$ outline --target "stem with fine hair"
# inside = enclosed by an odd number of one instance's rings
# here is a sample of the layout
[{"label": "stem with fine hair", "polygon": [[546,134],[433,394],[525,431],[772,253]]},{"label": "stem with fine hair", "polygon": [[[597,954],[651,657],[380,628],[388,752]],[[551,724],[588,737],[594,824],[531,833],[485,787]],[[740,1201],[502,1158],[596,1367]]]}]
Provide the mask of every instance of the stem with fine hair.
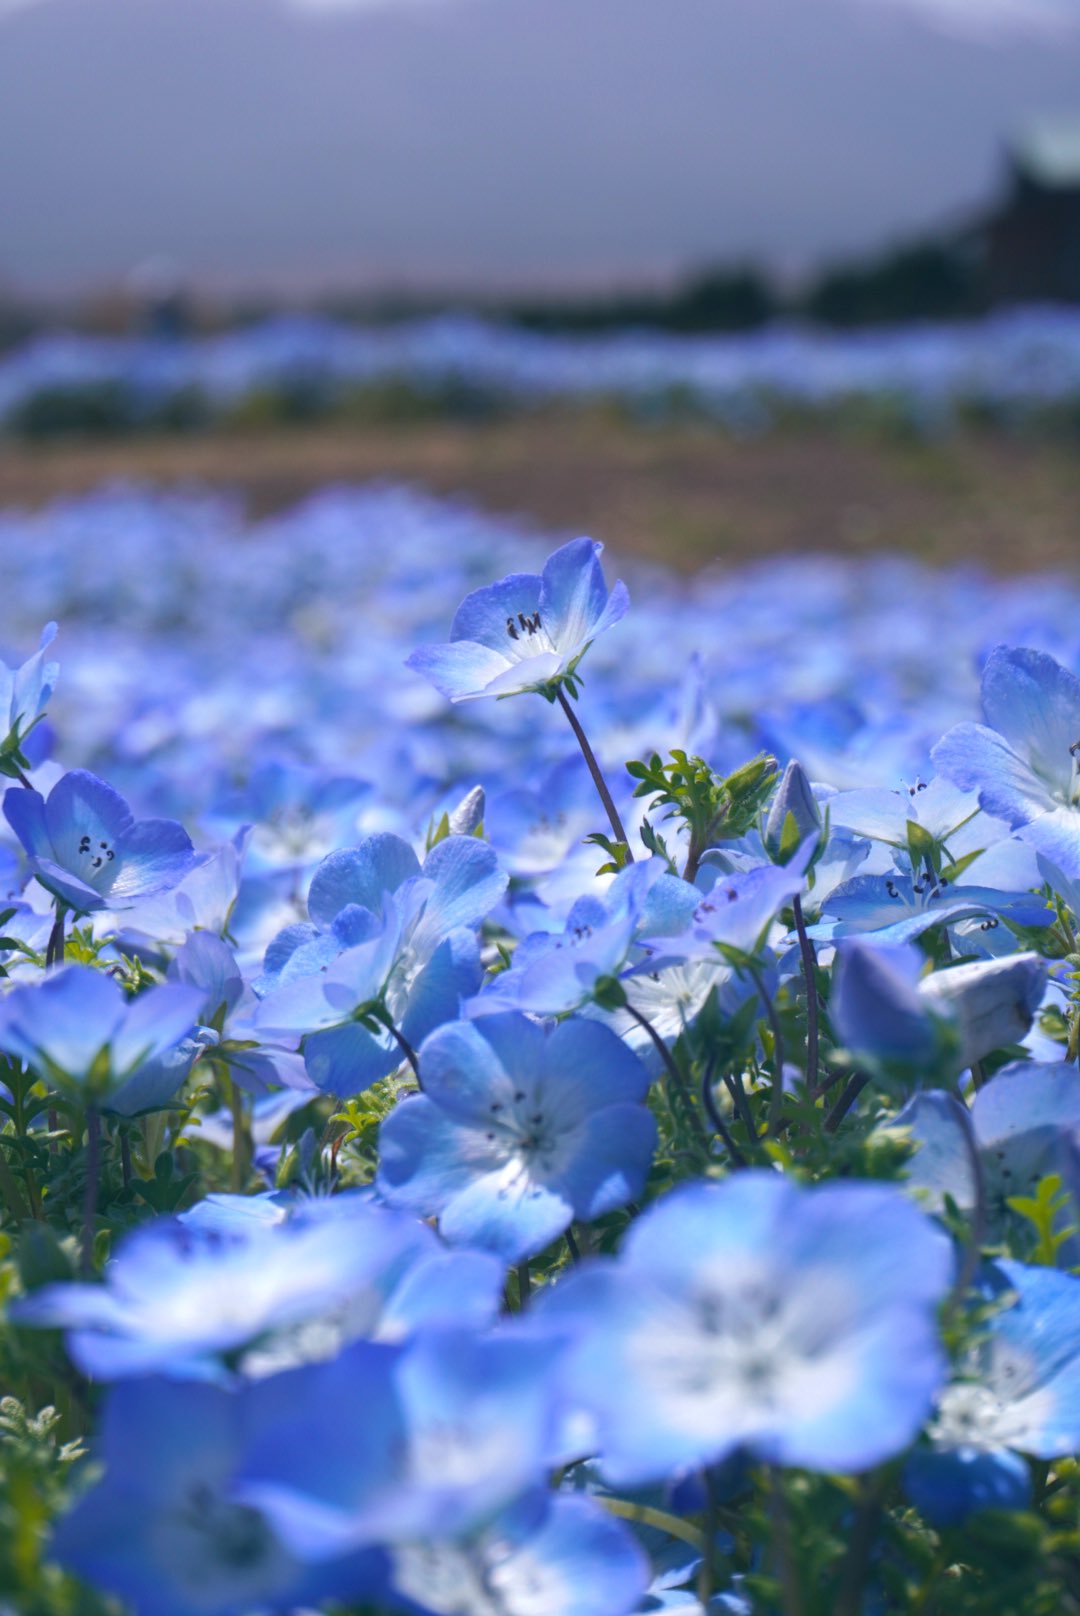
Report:
[{"label": "stem with fine hair", "polygon": [[706,1502],[703,1514],[703,1533],[704,1541],[702,1559],[697,1585],[698,1597],[702,1606],[707,1610],[716,1590],[716,1563],[717,1499],[714,1478],[706,1465],[701,1473]]},{"label": "stem with fine hair", "polygon": [[825,1119],[824,1128],[827,1133],[835,1133],[844,1117],[858,1098],[869,1082],[868,1076],[856,1073],[848,1081],[843,1091]]},{"label": "stem with fine hair", "polygon": [[56,914],[47,945],[45,959],[45,968],[49,969],[55,966],[63,964],[65,959],[65,924],[66,912],[64,906],[57,901]]},{"label": "stem with fine hair", "polygon": [[762,974],[756,965],[747,966],[766,1015],[773,1041],[774,1074],[770,1102],[767,1134],[774,1138],[781,1130],[783,1099],[784,1095],[783,1080],[785,1053],[782,1031],[773,1001],[767,990]]},{"label": "stem with fine hair", "polygon": [[729,1129],[720,1114],[713,1090],[714,1062],[704,1072],[702,1083],[702,1096],[703,1104],[712,1126],[723,1142],[733,1164],[737,1167],[745,1167],[747,1163],[746,1158],[739,1149]]},{"label": "stem with fine hair", "polygon": [[423,1084],[420,1073],[417,1054],[410,1043],[395,1025],[388,1015],[382,1023],[395,1041],[412,1070],[419,1088],[423,1091]]},{"label": "stem with fine hair", "polygon": [[984,1176],[973,1124],[966,1110],[961,1120],[964,1144],[972,1176],[974,1203],[972,1208],[969,1235],[962,1264],[945,1306],[944,1316],[947,1321],[952,1319],[962,1304],[964,1297],[972,1282],[980,1260],[982,1244],[986,1234],[988,1211]]},{"label": "stem with fine hair", "polygon": [[781,1589],[783,1616],[804,1616],[805,1604],[794,1560],[790,1524],[781,1474],[777,1468],[769,1467],[769,1510],[772,1526],[772,1543],[776,1575]]},{"label": "stem with fine hair", "polygon": [[570,724],[581,749],[583,756],[603,805],[616,840],[626,846],[628,863],[633,861],[626,832],[602,772],[579,720],[561,685],[556,688],[557,699]]},{"label": "stem with fine hair", "polygon": [[808,935],[800,897],[797,893],[793,900],[793,911],[807,996],[807,1056],[806,1079],[808,1087],[813,1090],[817,1081],[819,1058],[819,1010],[816,979],[816,958],[813,947]]},{"label": "stem with fine hair", "polygon": [[704,1126],[695,1106],[692,1094],[684,1076],[667,1044],[648,1019],[627,1000],[623,1007],[633,1020],[646,1032],[671,1078],[691,1120],[698,1142],[708,1155],[709,1141]]},{"label": "stem with fine hair", "polygon": [[246,1183],[251,1156],[247,1123],[244,1109],[242,1092],[231,1077],[226,1077],[227,1094],[232,1123],[233,1138],[230,1182],[233,1193],[242,1193]]},{"label": "stem with fine hair", "polygon": [[82,1247],[82,1270],[84,1274],[92,1273],[93,1263],[94,1225],[97,1201],[100,1154],[100,1121],[96,1108],[89,1106],[86,1111],[86,1130],[87,1144],[86,1175],[83,1214]]}]

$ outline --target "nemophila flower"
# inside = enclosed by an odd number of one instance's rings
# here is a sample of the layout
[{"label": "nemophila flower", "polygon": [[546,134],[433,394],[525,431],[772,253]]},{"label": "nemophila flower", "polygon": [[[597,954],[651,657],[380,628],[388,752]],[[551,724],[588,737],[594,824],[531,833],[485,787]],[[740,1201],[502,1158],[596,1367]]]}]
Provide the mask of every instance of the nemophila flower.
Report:
[{"label": "nemophila flower", "polygon": [[1002,1047],[1020,1042],[1028,1033],[1046,987],[1047,963],[1036,954],[1025,953],[956,965],[925,976],[926,958],[913,946],[851,938],[838,949],[830,1002],[834,1026],[843,1044],[855,1054],[902,1067],[959,1071]]},{"label": "nemophila flower", "polygon": [[581,1007],[646,953],[635,944],[641,936],[680,932],[688,925],[702,897],[697,888],[669,874],[663,861],[656,858],[633,864],[617,874],[603,896],[583,895],[572,907],[563,930],[534,932],[519,944],[509,967],[464,1006],[467,1015],[476,1017],[513,1010],[549,1015],[563,1014]]},{"label": "nemophila flower", "polygon": [[330,855],[314,876],[307,903],[313,924],[287,928],[269,948],[262,983],[270,988],[254,1019],[262,1034],[304,1036],[304,1059],[311,1079],[322,1091],[345,1095],[359,1092],[400,1065],[402,1052],[393,1034],[377,1024],[386,1017],[413,1048],[436,1026],[457,1016],[462,998],[475,991],[482,975],[474,926],[489,912],[507,887],[492,848],[472,837],[449,837],[433,847],[422,868],[409,845],[394,835],[376,835],[353,849]]},{"label": "nemophila flower", "polygon": [[[426,1227],[353,1196],[302,1203],[283,1219],[159,1219],[130,1235],[107,1267],[104,1286],[67,1283],[48,1286],[15,1304],[10,1315],[22,1324],[68,1330],[68,1353],[84,1372],[102,1380],[155,1372],[194,1378],[223,1377],[227,1361],[254,1375],[335,1354],[344,1343],[369,1335],[396,1340],[427,1321],[486,1324],[495,1310],[501,1273],[491,1259],[453,1264]],[[410,1280],[411,1269],[423,1262],[427,1269]],[[456,1294],[456,1313],[447,1292]]]},{"label": "nemophila flower", "polygon": [[[731,873],[718,869],[711,887],[698,899],[685,930],[678,935],[645,936],[641,941],[661,957],[687,960],[717,957],[717,944],[747,955],[755,953],[761,945],[773,920],[790,900],[805,889],[805,875],[817,841],[809,838],[785,865],[765,864]],[[708,854],[702,868],[708,869]]]},{"label": "nemophila flower", "polygon": [[193,988],[202,995],[199,1016],[215,1033],[211,1063],[224,1068],[232,1081],[248,1092],[263,1096],[279,1085],[295,1090],[311,1091],[313,1086],[299,1054],[261,1041],[250,1021],[260,1004],[245,980],[233,952],[223,940],[211,931],[193,932],[175,954],[168,967],[168,978]]},{"label": "nemophila flower", "polygon": [[240,889],[242,869],[251,828],[246,828],[230,841],[200,856],[176,885],[136,900],[124,911],[120,925],[120,938],[134,941],[141,947],[178,948],[196,929],[222,936],[228,933]]},{"label": "nemophila flower", "polygon": [[454,616],[449,644],[421,647],[409,656],[405,664],[426,677],[453,702],[532,691],[548,694],[561,682],[570,681],[592,640],[623,617],[630,603],[625,585],[619,580],[608,594],[599,558],[603,545],[581,537],[562,546],[548,560],[541,574],[513,574],[466,597]]},{"label": "nemophila flower", "polygon": [[811,935],[820,940],[833,940],[854,935],[871,933],[882,942],[899,943],[915,939],[934,926],[950,926],[973,917],[990,917],[994,926],[1000,917],[1022,927],[1047,927],[1054,918],[1043,896],[1027,892],[1009,893],[988,888],[952,884],[929,869],[916,876],[896,868],[891,874],[859,874],[835,888],[822,904],[822,920],[812,928]]},{"label": "nemophila flower", "polygon": [[605,1510],[584,1498],[557,1496],[541,1491],[530,1493],[469,1538],[396,1543],[389,1549],[391,1592],[438,1616],[555,1616],[629,1616],[648,1587],[648,1560],[628,1529]]},{"label": "nemophila flower", "polygon": [[905,1480],[909,1493],[937,1524],[953,1524],[978,1508],[1025,1508],[1031,1493],[1030,1472],[1017,1453],[1047,1460],[1074,1453],[1080,1445],[1080,1280],[1071,1274],[1002,1259],[989,1268],[979,1289],[983,1300],[999,1300],[1006,1304],[981,1327],[975,1343],[940,1396],[928,1432],[932,1447],[915,1451],[908,1463]]},{"label": "nemophila flower", "polygon": [[257,1393],[239,1394],[210,1385],[144,1377],[110,1389],[94,1451],[105,1472],[54,1529],[49,1554],[67,1570],[127,1602],[143,1616],[249,1616],[250,1611],[306,1608],[330,1598],[353,1600],[379,1596],[383,1580],[384,1559],[373,1551],[312,1564],[292,1554],[262,1512],[235,1497],[235,1474],[274,1408],[263,1413]]},{"label": "nemophila flower", "polygon": [[[197,992],[173,983],[151,988],[130,999],[110,977],[88,966],[71,965],[32,984],[19,984],[0,1000],[0,1048],[26,1063],[46,1081],[92,1105],[106,1104],[135,1072],[173,1054],[193,1028],[199,1005]],[[179,1057],[190,1065],[189,1050]]]},{"label": "nemophila flower", "polygon": [[64,906],[77,914],[128,908],[139,899],[177,885],[197,859],[188,834],[178,822],[162,819],[135,821],[126,801],[110,786],[85,770],[75,770],[63,775],[45,799],[36,791],[12,786],[4,795],[4,813],[27,853],[31,874]]},{"label": "nemophila flower", "polygon": [[[983,1181],[989,1239],[1008,1238],[1013,1249],[1025,1252],[1034,1232],[1008,1205],[1010,1198],[1034,1196],[1042,1179],[1057,1174],[1069,1196],[1055,1217],[1054,1228],[1063,1234],[1080,1219],[1080,1157],[1075,1144],[1080,1124],[1080,1074],[1074,1064],[1016,1061],[1002,1068],[973,1098],[969,1113],[949,1094],[932,1091],[914,1096],[896,1117],[896,1126],[907,1129],[918,1148],[908,1166],[908,1185],[931,1210],[941,1211],[947,1194],[961,1210],[968,1211],[976,1204],[970,1153],[963,1129],[972,1128]],[[1077,1260],[1075,1238],[1062,1245],[1062,1261]]]},{"label": "nemophila flower", "polygon": [[438,1217],[441,1232],[450,1243],[478,1245],[512,1262],[543,1249],[577,1217],[589,1221],[641,1194],[655,1147],[656,1124],[643,1103],[650,1079],[640,1060],[607,1027],[582,1019],[569,1019],[552,1028],[510,1013],[438,1028],[419,1051],[424,1094],[402,1100],[380,1128],[377,1187],[388,1203]]},{"label": "nemophila flower", "polygon": [[1080,723],[1080,679],[1041,651],[998,646],[988,658],[983,673],[981,696],[986,724],[963,723],[948,732],[935,748],[932,757],[939,771],[962,789],[976,790],[983,810],[1003,820],[1071,877],[1080,875]]},{"label": "nemophila flower", "polygon": [[618,1261],[585,1265],[541,1295],[537,1311],[572,1343],[559,1380],[569,1399],[594,1416],[602,1470],[615,1485],[644,1482],[717,1460],[741,1446],[767,1462],[820,1470],[865,1470],[903,1450],[916,1436],[944,1375],[933,1311],[950,1284],[953,1260],[948,1239],[890,1186],[844,1182],[805,1190],[772,1173],[748,1170],[719,1185],[684,1187],[665,1197],[631,1226]]},{"label": "nemophila flower", "polygon": [[15,778],[30,765],[23,751],[24,743],[29,732],[39,720],[50,698],[59,673],[59,664],[45,660],[45,652],[57,634],[57,623],[49,622],[43,629],[38,651],[19,667],[13,670],[0,661],[0,773]]},{"label": "nemophila flower", "polygon": [[315,770],[273,759],[258,763],[243,786],[229,790],[216,801],[207,816],[207,828],[215,835],[233,835],[243,826],[251,826],[247,865],[252,873],[311,870],[315,863],[336,847],[354,838],[360,806],[372,794],[370,783],[348,776],[330,776]]},{"label": "nemophila flower", "polygon": [[316,1561],[371,1544],[463,1537],[487,1525],[498,1511],[544,1481],[553,1448],[555,1409],[553,1386],[560,1354],[551,1340],[480,1336],[461,1331],[429,1330],[398,1346],[364,1342],[351,1345],[331,1361],[273,1376],[259,1384],[261,1396],[277,1410],[248,1454],[240,1494],[266,1513],[291,1549]]}]

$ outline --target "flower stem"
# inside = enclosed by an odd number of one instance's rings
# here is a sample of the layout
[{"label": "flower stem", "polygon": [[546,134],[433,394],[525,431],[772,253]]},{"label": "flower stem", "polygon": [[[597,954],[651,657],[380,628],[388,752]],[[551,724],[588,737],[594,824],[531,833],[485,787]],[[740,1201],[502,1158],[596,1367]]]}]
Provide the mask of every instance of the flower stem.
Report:
[{"label": "flower stem", "polygon": [[622,1006],[630,1016],[647,1034],[658,1053],[686,1109],[698,1142],[706,1153],[710,1153],[709,1141],[686,1080],[673,1055],[664,1040],[645,1016],[628,1001]]},{"label": "flower stem", "polygon": [[679,1517],[657,1508],[601,1494],[595,1500],[612,1514],[620,1518],[657,1529],[690,1545],[699,1552],[704,1553],[706,1545],[701,1531]]},{"label": "flower stem", "polygon": [[856,1073],[848,1081],[844,1089],[825,1119],[824,1128],[827,1133],[835,1133],[844,1117],[851,1108],[869,1082],[865,1075]]},{"label": "flower stem", "polygon": [[93,1269],[94,1225],[97,1203],[100,1150],[100,1121],[96,1108],[88,1107],[86,1111],[86,1126],[87,1148],[85,1192],[84,1196],[81,1264],[83,1274],[90,1275]]},{"label": "flower stem", "polygon": [[65,959],[65,926],[66,912],[63,905],[56,903],[56,916],[46,948],[45,965],[46,970],[63,964]]},{"label": "flower stem", "polygon": [[560,685],[555,693],[577,739],[588,768],[607,815],[616,840],[625,846],[627,862],[633,862],[633,855],[630,850],[627,835],[599,765],[579,720],[563,689]]},{"label": "flower stem", "polygon": [[697,1586],[698,1599],[706,1611],[716,1590],[716,1555],[717,1507],[716,1488],[712,1474],[706,1465],[700,1474],[705,1493],[706,1503],[703,1515],[703,1532],[704,1542],[702,1560]]},{"label": "flower stem", "polygon": [[388,1016],[383,1023],[398,1046],[413,1071],[418,1086],[423,1092],[423,1084],[420,1073],[417,1055],[411,1044],[394,1024]]},{"label": "flower stem", "polygon": [[748,969],[765,1012],[773,1041],[773,1057],[774,1071],[769,1110],[768,1135],[773,1138],[781,1132],[784,1091],[783,1075],[785,1062],[785,1051],[782,1031],[773,1001],[769,994],[760,970],[752,964]]},{"label": "flower stem", "polygon": [[233,1140],[231,1171],[231,1189],[233,1193],[242,1193],[247,1179],[250,1158],[247,1122],[244,1110],[242,1090],[228,1077],[228,1100],[232,1120]]},{"label": "flower stem", "polygon": [[962,1120],[962,1134],[972,1176],[974,1203],[971,1214],[969,1236],[962,1263],[952,1290],[945,1304],[944,1315],[946,1321],[951,1320],[961,1306],[975,1275],[981,1256],[982,1244],[986,1234],[988,1211],[984,1176],[973,1124],[965,1111]]},{"label": "flower stem", "polygon": [[813,946],[808,936],[800,895],[796,894],[793,900],[793,912],[806,988],[807,1002],[807,1055],[806,1078],[808,1087],[813,1090],[817,1081],[819,1061],[819,1010],[816,977],[816,958]]},{"label": "flower stem", "polygon": [[130,1189],[132,1182],[132,1164],[130,1138],[126,1127],[122,1127],[119,1131],[122,1180],[124,1189]]},{"label": "flower stem", "polygon": [[780,1584],[784,1616],[804,1616],[805,1606],[794,1560],[790,1524],[781,1473],[775,1468],[769,1468],[769,1506],[772,1525],[772,1542],[775,1570]]},{"label": "flower stem", "polygon": [[734,1166],[744,1168],[747,1164],[746,1158],[739,1149],[717,1106],[713,1089],[714,1072],[711,1064],[702,1077],[702,1096],[703,1104],[711,1124],[723,1143]]}]

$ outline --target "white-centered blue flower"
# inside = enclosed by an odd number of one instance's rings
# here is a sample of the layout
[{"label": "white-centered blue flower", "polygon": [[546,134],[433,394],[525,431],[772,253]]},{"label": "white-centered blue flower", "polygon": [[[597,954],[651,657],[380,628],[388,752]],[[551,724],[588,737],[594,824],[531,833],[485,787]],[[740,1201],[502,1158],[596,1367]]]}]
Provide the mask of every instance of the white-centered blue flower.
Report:
[{"label": "white-centered blue flower", "polygon": [[615,1485],[644,1482],[717,1460],[743,1445],[761,1460],[812,1469],[848,1471],[868,1468],[905,1449],[921,1427],[946,1371],[933,1312],[949,1286],[954,1261],[948,1240],[893,1187],[867,1183],[832,1184],[807,1190],[769,1172],[747,1171],[719,1185],[685,1187],[664,1198],[633,1224],[617,1261],[584,1265],[541,1297],[544,1322],[568,1332],[572,1345],[561,1379],[569,1398],[594,1419],[602,1469]]},{"label": "white-centered blue flower", "polygon": [[513,574],[466,597],[455,614],[448,644],[423,647],[413,652],[405,664],[423,675],[454,703],[486,696],[505,696],[530,690],[548,694],[561,682],[572,677],[593,639],[620,620],[630,605],[626,586],[619,580],[608,593],[600,563],[601,543],[580,537],[562,546],[549,558],[541,574]]}]

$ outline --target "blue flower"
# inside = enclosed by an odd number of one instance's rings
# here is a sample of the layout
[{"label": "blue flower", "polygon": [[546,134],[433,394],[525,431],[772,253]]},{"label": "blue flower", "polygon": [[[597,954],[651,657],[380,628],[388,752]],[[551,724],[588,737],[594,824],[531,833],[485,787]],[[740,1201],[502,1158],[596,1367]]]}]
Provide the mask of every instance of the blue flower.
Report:
[{"label": "blue flower", "polygon": [[382,1556],[370,1551],[310,1565],[292,1554],[264,1515],[235,1496],[234,1482],[246,1450],[277,1411],[254,1391],[242,1396],[211,1385],[173,1382],[150,1377],[133,1380],[110,1390],[94,1452],[106,1473],[56,1526],[50,1552],[63,1567],[113,1593],[146,1616],[246,1616],[254,1609],[290,1610],[332,1598],[361,1599],[379,1594],[384,1564]]},{"label": "blue flower", "polygon": [[968,962],[923,976],[927,960],[913,946],[851,938],[839,948],[830,1001],[834,1028],[845,1046],[857,1055],[908,1071],[917,1067],[954,1074],[1000,1048],[1019,1042],[1027,1035],[1044,993],[1048,966],[1037,954],[1025,953]]},{"label": "blue flower", "polygon": [[952,1380],[941,1392],[928,1434],[934,1447],[912,1454],[905,1478],[909,1492],[937,1523],[954,1523],[979,1508],[1024,1508],[1031,1492],[1030,1474],[1016,1453],[1051,1459],[1074,1453],[1080,1445],[1080,1279],[1072,1275],[1003,1259],[989,1268],[980,1287],[984,1299],[1007,1304],[990,1318]]},{"label": "blue flower", "polygon": [[51,621],[43,628],[38,651],[16,670],[0,662],[0,773],[15,778],[30,764],[22,750],[26,737],[41,716],[50,698],[59,673],[58,663],[45,661],[45,652],[57,633],[57,624]]},{"label": "blue flower", "polygon": [[303,1202],[278,1214],[240,1219],[219,1203],[213,1216],[157,1220],[129,1236],[106,1269],[104,1286],[63,1282],[45,1287],[13,1305],[12,1316],[23,1324],[68,1330],[68,1352],[84,1373],[103,1380],[161,1371],[182,1378],[222,1378],[226,1357],[246,1374],[259,1375],[334,1355],[344,1344],[360,1338],[399,1339],[426,1325],[479,1326],[492,1322],[503,1278],[500,1264],[482,1253],[448,1253],[425,1225],[372,1204],[363,1196],[345,1195],[328,1200]]},{"label": "blue flower", "polygon": [[918,1433],[946,1367],[934,1324],[934,1308],[949,1286],[953,1262],[949,1241],[894,1188],[861,1182],[802,1189],[772,1173],[747,1170],[719,1186],[688,1186],[668,1195],[632,1225],[618,1261],[584,1265],[542,1295],[537,1310],[551,1327],[566,1330],[572,1347],[559,1379],[568,1396],[595,1419],[601,1468],[613,1483],[634,1485],[717,1460],[743,1445],[760,1460],[811,1469],[847,1471],[868,1468],[903,1450]]},{"label": "blue flower", "polygon": [[519,944],[509,968],[464,1006],[467,1014],[474,1017],[513,1010],[549,1015],[563,1014],[584,1006],[601,985],[619,976],[633,961],[644,958],[644,951],[635,945],[639,936],[682,931],[689,923],[702,896],[695,887],[668,873],[662,860],[655,858],[632,864],[618,874],[602,897],[585,895],[572,906],[563,932],[534,932]]},{"label": "blue flower", "polygon": [[563,546],[548,559],[541,575],[513,574],[466,597],[453,617],[450,643],[417,649],[405,664],[426,677],[452,702],[533,691],[549,694],[561,683],[572,681],[579,662],[594,639],[624,616],[630,600],[621,580],[608,593],[599,560],[601,544],[581,537]]},{"label": "blue flower", "polygon": [[379,1021],[387,1017],[413,1048],[435,1027],[458,1016],[461,1000],[479,986],[481,971],[477,939],[473,929],[504,893],[507,881],[490,846],[472,837],[450,837],[437,844],[421,867],[410,846],[394,835],[368,837],[359,847],[330,855],[316,871],[307,902],[313,925],[288,927],[268,948],[262,985],[270,989],[254,1020],[263,1035],[303,1035],[306,1070],[319,1089],[341,1095],[355,1094],[392,1071],[401,1063],[401,1047]]},{"label": "blue flower", "polygon": [[112,787],[85,770],[74,770],[62,776],[45,800],[37,791],[13,787],[4,794],[4,813],[27,853],[31,874],[64,906],[77,914],[128,908],[138,900],[176,886],[192,867],[196,857],[189,836],[177,822],[161,819],[135,821],[125,800]]},{"label": "blue flower", "polygon": [[111,978],[87,966],[71,965],[33,984],[21,983],[0,1000],[0,1048],[22,1060],[49,1083],[76,1096],[82,1104],[109,1104],[137,1071],[176,1054],[180,1066],[173,1069],[178,1088],[197,1051],[179,1046],[193,1028],[199,1006],[199,994],[187,987],[167,983],[129,999]]},{"label": "blue flower", "polygon": [[498,1612],[559,1616],[629,1616],[648,1587],[648,1561],[630,1531],[608,1512],[587,1499],[531,1492],[475,1533],[462,1538],[398,1542],[389,1550],[391,1590],[437,1616],[494,1616]]},{"label": "blue flower", "polygon": [[1080,681],[1050,656],[1035,650],[997,646],[988,659],[983,672],[982,700],[986,724],[962,723],[948,732],[933,750],[933,761],[940,772],[962,789],[977,790],[983,810],[1005,821],[1070,877],[1080,876],[1080,760],[1076,744],[1080,739]]},{"label": "blue flower", "polygon": [[640,1195],[655,1147],[656,1124],[643,1103],[650,1079],[642,1063],[609,1029],[590,1021],[574,1018],[548,1029],[521,1015],[510,1013],[473,1023],[460,1022],[439,1028],[419,1052],[424,1095],[403,1099],[381,1127],[378,1190],[390,1204],[439,1217],[441,1233],[452,1243],[476,1244],[512,1262],[542,1249],[578,1218],[588,1221]]},{"label": "blue flower", "polygon": [[267,1514],[293,1552],[315,1561],[368,1545],[465,1536],[486,1525],[495,1513],[544,1480],[553,1453],[556,1414],[553,1386],[560,1353],[550,1340],[475,1335],[462,1331],[427,1330],[402,1345],[356,1342],[330,1361],[273,1376],[259,1384],[263,1398],[276,1400],[277,1413],[248,1454],[241,1495]]},{"label": "blue flower", "polygon": [[[908,1184],[929,1208],[940,1211],[948,1194],[962,1211],[971,1209],[975,1202],[970,1155],[963,1130],[973,1129],[982,1172],[990,1239],[997,1240],[1009,1234],[1013,1247],[1032,1231],[1007,1204],[1012,1197],[1033,1195],[1042,1179],[1056,1173],[1069,1193],[1069,1205],[1060,1212],[1057,1224],[1067,1226],[1080,1219],[1080,1163],[1074,1141],[1080,1128],[1080,1073],[1073,1064],[1018,1061],[1005,1066],[974,1096],[969,1114],[953,1096],[932,1090],[914,1097],[897,1116],[895,1126],[908,1129],[918,1148],[908,1167]],[[1075,1238],[1062,1247],[1063,1259],[1076,1261],[1079,1255]]]}]

